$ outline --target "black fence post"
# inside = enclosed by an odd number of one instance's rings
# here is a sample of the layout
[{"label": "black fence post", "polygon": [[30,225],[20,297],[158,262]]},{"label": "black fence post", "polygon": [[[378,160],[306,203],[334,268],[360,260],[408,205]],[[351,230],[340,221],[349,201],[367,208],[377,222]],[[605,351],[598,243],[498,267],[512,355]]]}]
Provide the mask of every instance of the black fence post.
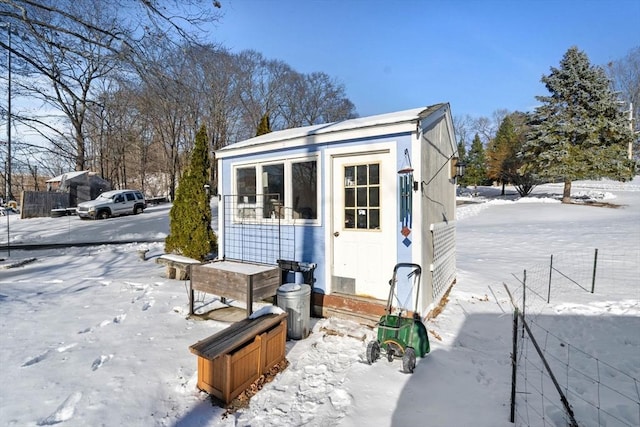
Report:
[{"label": "black fence post", "polygon": [[593,295],[595,288],[596,274],[597,266],[598,250],[596,247],[594,257],[592,280],[591,292]]},{"label": "black fence post", "polygon": [[[521,315],[524,322],[526,307],[526,270],[525,268],[523,275],[524,273],[523,282],[523,293],[522,308]],[[522,333],[522,334],[524,338],[524,329]]]},{"label": "black fence post", "polygon": [[512,340],[512,353],[511,357],[512,365],[512,374],[511,397],[510,423],[515,423],[516,390],[517,368],[517,342],[518,320],[518,309],[516,306],[514,309],[513,325]]},{"label": "black fence post", "polygon": [[552,282],[553,261],[553,253],[550,258],[549,278],[548,291],[547,303],[550,303],[550,297]]}]

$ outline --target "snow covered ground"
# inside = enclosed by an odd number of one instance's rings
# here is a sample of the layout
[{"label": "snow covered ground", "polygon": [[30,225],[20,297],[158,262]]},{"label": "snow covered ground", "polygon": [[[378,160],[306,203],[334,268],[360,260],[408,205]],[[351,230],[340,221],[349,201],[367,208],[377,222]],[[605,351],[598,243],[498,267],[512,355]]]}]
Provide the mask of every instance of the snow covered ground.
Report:
[{"label": "snow covered ground", "polygon": [[[570,257],[598,248],[600,254],[638,254],[640,249],[640,177],[629,183],[594,181],[574,183],[573,193],[622,206],[614,208],[560,204],[561,185],[538,186],[533,198],[519,199],[511,188],[507,197],[501,197],[497,188],[483,188],[458,209],[457,248],[458,279],[443,313],[428,322],[432,352],[418,362],[414,375],[402,374],[400,362],[389,363],[383,359],[372,365],[366,364],[365,349],[374,332],[353,323],[336,319],[312,319],[313,333],[306,340],[286,342],[289,367],[251,399],[250,406],[227,416],[196,388],[196,357],[189,352],[188,346],[228,325],[220,322],[188,319],[187,282],[164,278],[164,268],[151,260],[141,261],[136,250],[148,247],[147,258],[163,254],[163,243],[125,244],[36,251],[12,250],[9,258],[0,250],[0,267],[35,258],[22,266],[0,270],[0,425],[139,426],[410,426],[509,426],[511,327],[511,309],[503,282],[515,292],[522,270],[548,263],[551,253]],[[584,348],[636,379],[640,378],[640,288],[637,258],[632,259],[631,273],[592,294],[563,288],[554,292],[551,303],[534,302],[535,315],[541,320],[560,319],[570,344]],[[9,215],[11,243],[75,242],[163,238],[168,231],[168,205],[149,208],[143,215],[93,222],[71,217],[20,220],[16,215]],[[624,420],[639,420],[640,408],[617,401],[616,413]],[[0,247],[6,244],[6,217],[0,217]],[[582,421],[587,425],[599,425],[593,417]],[[562,425],[550,418],[547,425]]]}]

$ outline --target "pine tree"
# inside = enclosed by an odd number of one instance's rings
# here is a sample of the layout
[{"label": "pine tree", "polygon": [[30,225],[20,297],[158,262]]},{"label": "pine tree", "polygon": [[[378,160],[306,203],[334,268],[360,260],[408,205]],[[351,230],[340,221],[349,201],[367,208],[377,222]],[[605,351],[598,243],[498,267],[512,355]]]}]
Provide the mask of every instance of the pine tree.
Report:
[{"label": "pine tree", "polygon": [[560,63],[560,68],[551,67],[551,73],[541,79],[551,95],[535,97],[543,104],[535,109],[530,121],[531,130],[522,152],[522,159],[540,178],[553,181],[560,180],[564,182],[563,203],[570,203],[571,181],[579,179],[598,179],[604,177],[619,180],[630,179],[633,175],[632,163],[626,157],[626,150],[632,135],[625,118],[618,108],[615,96],[610,89],[610,83],[603,69],[590,64],[587,55],[576,47],[571,47],[565,54]]},{"label": "pine tree", "polygon": [[465,175],[463,178],[463,183],[467,185],[472,185],[477,186],[487,183],[487,170],[484,146],[478,134],[476,133],[467,156],[467,163]]},{"label": "pine tree", "polygon": [[457,149],[458,157],[459,161],[466,163],[467,161],[467,157],[466,146],[464,142],[465,141],[460,141],[457,145]]},{"label": "pine tree", "polygon": [[[458,156],[457,162],[465,164],[468,164],[468,156],[467,152],[466,143],[462,139],[457,145],[457,158]],[[456,178],[458,183],[461,189],[462,188],[469,184],[468,183],[465,176]]]},{"label": "pine tree", "polygon": [[210,161],[208,149],[206,127],[202,126],[196,136],[194,148],[190,161],[190,165],[180,181],[174,202],[170,212],[170,232],[165,241],[165,251],[169,253],[175,253],[203,261],[209,254],[215,250],[217,243],[217,238],[211,227],[212,218],[208,188]]}]

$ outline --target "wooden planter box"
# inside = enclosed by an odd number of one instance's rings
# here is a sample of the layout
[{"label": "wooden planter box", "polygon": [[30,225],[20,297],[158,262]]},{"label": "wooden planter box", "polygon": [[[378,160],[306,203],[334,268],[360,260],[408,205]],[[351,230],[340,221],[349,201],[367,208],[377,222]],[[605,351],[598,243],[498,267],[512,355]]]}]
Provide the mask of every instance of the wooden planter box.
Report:
[{"label": "wooden planter box", "polygon": [[190,314],[193,314],[194,291],[200,291],[235,300],[246,301],[247,307],[247,317],[252,313],[252,304],[254,300],[267,298],[276,295],[277,290],[281,283],[281,269],[276,266],[262,265],[229,261],[219,261],[211,263],[191,266],[190,293]]},{"label": "wooden planter box", "polygon": [[198,356],[198,374],[197,387],[228,404],[263,374],[285,359],[285,349],[287,326],[286,320],[287,314],[283,313],[279,315],[271,314],[252,319],[245,319],[191,346],[190,351]]}]

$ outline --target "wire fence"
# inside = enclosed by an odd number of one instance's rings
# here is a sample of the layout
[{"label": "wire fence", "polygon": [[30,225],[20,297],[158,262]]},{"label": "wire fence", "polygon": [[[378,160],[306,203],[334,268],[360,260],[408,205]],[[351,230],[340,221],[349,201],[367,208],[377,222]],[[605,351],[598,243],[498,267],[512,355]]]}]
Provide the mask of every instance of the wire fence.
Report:
[{"label": "wire fence", "polygon": [[223,253],[226,259],[263,264],[276,265],[278,259],[295,259],[295,234],[294,225],[284,223],[285,209],[279,202],[276,195],[264,194],[249,196],[225,195],[222,199],[222,209],[224,233],[223,248]]},{"label": "wire fence", "polygon": [[521,426],[640,426],[640,315],[640,250],[624,251],[602,251],[594,250],[550,256],[549,263],[525,270],[505,284],[514,306],[512,368],[511,421]]}]

